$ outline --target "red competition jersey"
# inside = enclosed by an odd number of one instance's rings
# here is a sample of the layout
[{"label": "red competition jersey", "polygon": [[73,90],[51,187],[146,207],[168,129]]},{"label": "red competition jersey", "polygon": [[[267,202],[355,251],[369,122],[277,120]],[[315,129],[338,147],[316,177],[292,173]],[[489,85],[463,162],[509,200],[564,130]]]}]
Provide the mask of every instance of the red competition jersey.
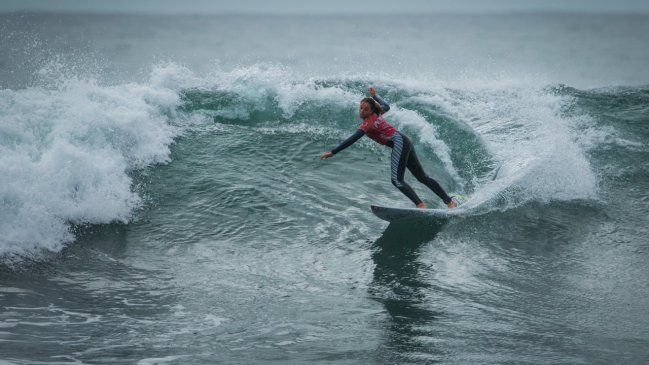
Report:
[{"label": "red competition jersey", "polygon": [[373,115],[363,120],[357,129],[360,129],[366,133],[368,137],[383,145],[385,145],[391,138],[395,134],[397,130],[386,121],[380,116],[375,114],[371,114]]}]

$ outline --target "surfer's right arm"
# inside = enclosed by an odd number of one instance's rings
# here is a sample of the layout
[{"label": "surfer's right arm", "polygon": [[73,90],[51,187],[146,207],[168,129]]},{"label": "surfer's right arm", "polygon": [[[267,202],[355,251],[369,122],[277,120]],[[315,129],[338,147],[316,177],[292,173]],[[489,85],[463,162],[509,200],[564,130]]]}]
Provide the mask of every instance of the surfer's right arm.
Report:
[{"label": "surfer's right arm", "polygon": [[320,157],[321,160],[323,160],[331,157],[337,153],[352,145],[354,143],[359,139],[365,135],[364,131],[360,129],[357,129],[356,132],[349,137],[334,149],[330,151],[323,153]]}]

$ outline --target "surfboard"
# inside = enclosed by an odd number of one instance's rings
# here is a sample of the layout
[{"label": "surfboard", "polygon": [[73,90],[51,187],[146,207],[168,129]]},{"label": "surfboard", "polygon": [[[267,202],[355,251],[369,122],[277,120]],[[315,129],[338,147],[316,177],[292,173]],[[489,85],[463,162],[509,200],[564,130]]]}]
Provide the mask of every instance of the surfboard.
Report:
[{"label": "surfboard", "polygon": [[460,215],[465,212],[466,209],[460,207],[452,209],[444,208],[428,208],[424,209],[418,208],[408,208],[390,207],[371,205],[370,207],[372,212],[379,218],[389,222],[393,222],[406,219],[427,218],[447,218],[453,216]]}]

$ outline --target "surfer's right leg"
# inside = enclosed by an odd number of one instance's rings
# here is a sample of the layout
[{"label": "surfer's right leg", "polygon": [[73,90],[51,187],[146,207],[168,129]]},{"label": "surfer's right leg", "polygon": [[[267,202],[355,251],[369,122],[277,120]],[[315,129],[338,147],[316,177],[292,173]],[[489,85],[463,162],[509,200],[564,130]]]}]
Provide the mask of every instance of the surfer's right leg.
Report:
[{"label": "surfer's right leg", "polygon": [[418,207],[424,207],[422,201],[414,191],[404,180],[405,170],[408,164],[409,156],[412,149],[412,145],[408,138],[402,136],[398,131],[392,138],[393,145],[391,157],[391,182],[396,187],[414,203]]}]

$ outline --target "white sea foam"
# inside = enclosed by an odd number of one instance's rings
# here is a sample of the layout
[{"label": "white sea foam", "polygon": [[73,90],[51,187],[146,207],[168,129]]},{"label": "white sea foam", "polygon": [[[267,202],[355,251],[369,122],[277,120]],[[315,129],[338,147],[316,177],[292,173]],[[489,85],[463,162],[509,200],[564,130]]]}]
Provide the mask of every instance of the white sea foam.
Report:
[{"label": "white sea foam", "polygon": [[70,231],[70,223],[94,223],[127,222],[142,199],[132,190],[130,172],[152,164],[168,162],[169,158],[169,147],[178,130],[168,122],[179,102],[175,79],[183,69],[172,65],[154,68],[150,83],[103,86],[91,79],[83,80],[64,78],[54,87],[50,85],[19,90],[0,90],[0,254],[22,254],[43,249],[56,251],[75,238]]}]

